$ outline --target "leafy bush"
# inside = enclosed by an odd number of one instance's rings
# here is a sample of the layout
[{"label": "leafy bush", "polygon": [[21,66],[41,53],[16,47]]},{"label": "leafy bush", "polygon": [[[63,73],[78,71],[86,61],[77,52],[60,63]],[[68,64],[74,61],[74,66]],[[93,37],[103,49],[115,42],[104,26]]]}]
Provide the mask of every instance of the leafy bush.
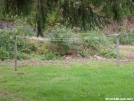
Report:
[{"label": "leafy bush", "polygon": [[120,43],[124,45],[130,44],[128,45],[130,45],[134,44],[134,33],[130,32],[128,33],[120,33]]},{"label": "leafy bush", "polygon": [[12,30],[12,33],[13,31],[16,35],[21,36],[30,36],[35,34],[34,29],[29,25],[28,25],[26,21],[28,19],[21,20],[23,19],[19,19],[15,21],[15,26]]},{"label": "leafy bush", "polygon": [[120,26],[119,28],[120,36],[120,43],[124,45],[126,44],[127,46],[127,44],[131,45],[134,44],[134,33],[132,32],[130,32],[126,33],[125,28],[124,26]]},{"label": "leafy bush", "polygon": [[81,57],[87,57],[91,56],[91,52],[88,51],[83,49],[83,50],[80,51],[80,49],[78,53]]},{"label": "leafy bush", "polygon": [[116,58],[117,56],[116,52],[114,47],[110,46],[109,47],[103,46],[100,51],[100,55],[106,58]]},{"label": "leafy bush", "polygon": [[60,27],[56,27],[54,30],[53,29],[49,35],[50,39],[51,39],[51,43],[53,43],[49,46],[49,50],[53,52],[56,52],[61,55],[64,55],[72,49],[73,45],[73,43],[69,41],[69,40],[71,36],[71,30],[66,29],[65,27],[61,27],[60,29]]},{"label": "leafy bush", "polygon": [[4,47],[0,47],[0,58],[2,61],[8,58],[9,58],[9,54]]},{"label": "leafy bush", "polygon": [[85,56],[96,55],[94,54],[100,55],[107,58],[116,58],[116,54],[114,50],[116,49],[113,47],[114,45],[111,39],[112,38],[107,38],[104,34],[99,31],[90,31],[92,32],[82,34],[81,37],[83,41],[84,50],[83,48],[80,52],[80,56],[82,54],[85,58]]},{"label": "leafy bush", "polygon": [[22,60],[23,59],[27,60],[31,59],[31,56],[22,52],[18,52],[17,57],[17,59]]},{"label": "leafy bush", "polygon": [[[14,41],[13,36],[12,36],[10,31],[8,30],[0,30],[0,48],[1,46],[3,50],[9,53],[9,57],[10,59],[10,55],[13,50],[14,52]],[[5,57],[7,56],[3,57],[3,58],[7,58]]]},{"label": "leafy bush", "polygon": [[49,52],[48,48],[49,42],[44,41],[46,42],[44,42],[40,41],[42,42],[37,42],[34,44],[38,46],[36,46],[37,48],[36,49],[36,53],[39,55],[43,55],[48,53]]},{"label": "leafy bush", "polygon": [[[18,35],[21,36],[29,35],[26,33],[30,33],[30,31],[27,31],[31,29],[26,29],[23,27],[21,27],[25,25],[21,25],[16,27],[15,27],[11,30],[12,29],[8,29],[6,28],[2,30],[0,30],[0,47],[3,47],[1,51],[6,53],[7,51],[9,55],[8,57],[9,59],[13,59],[14,58],[13,53],[14,55],[13,51],[14,53],[14,36]],[[18,58],[28,58],[25,56],[29,53],[36,51],[36,47],[34,43],[30,41],[31,40],[17,38],[17,49],[19,54]],[[3,55],[3,56],[1,55],[5,60],[7,57],[7,55]],[[3,50],[5,51],[2,51]]]},{"label": "leafy bush", "polygon": [[134,32],[129,32],[128,35],[128,44],[132,44],[130,45],[134,44]]},{"label": "leafy bush", "polygon": [[19,52],[28,53],[26,54],[30,53],[35,52],[37,47],[34,43],[35,42],[31,42],[33,41],[29,39],[22,39],[18,38],[17,43],[17,48]]},{"label": "leafy bush", "polygon": [[[81,35],[81,37],[83,41],[85,48],[89,48],[97,51],[100,44],[103,44],[102,43],[101,36],[102,38],[103,34],[98,31],[90,31],[92,32],[85,33]],[[101,42],[101,43],[100,43],[100,42]]]},{"label": "leafy bush", "polygon": [[49,51],[51,52],[46,53],[48,54],[43,55],[42,61],[43,60],[50,60],[61,59],[62,58],[59,54]]},{"label": "leafy bush", "polygon": [[51,26],[55,26],[53,25],[57,23],[56,22],[60,19],[58,18],[59,16],[59,10],[55,11],[54,11],[48,14],[48,20],[47,18],[48,24]]}]

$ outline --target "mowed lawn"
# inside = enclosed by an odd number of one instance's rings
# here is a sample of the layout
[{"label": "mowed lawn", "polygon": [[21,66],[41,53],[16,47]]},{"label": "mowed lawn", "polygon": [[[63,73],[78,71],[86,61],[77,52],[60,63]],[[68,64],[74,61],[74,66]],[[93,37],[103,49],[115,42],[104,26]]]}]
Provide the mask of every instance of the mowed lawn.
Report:
[{"label": "mowed lawn", "polygon": [[107,100],[104,98],[133,98],[134,100],[134,63],[131,63],[123,64],[119,67],[118,68],[116,64],[108,62],[91,61],[86,63],[73,62],[69,64],[54,64],[56,63],[49,64],[42,66],[27,66],[19,67],[17,72],[13,70],[15,69],[11,66],[0,66],[0,101],[103,101]]}]

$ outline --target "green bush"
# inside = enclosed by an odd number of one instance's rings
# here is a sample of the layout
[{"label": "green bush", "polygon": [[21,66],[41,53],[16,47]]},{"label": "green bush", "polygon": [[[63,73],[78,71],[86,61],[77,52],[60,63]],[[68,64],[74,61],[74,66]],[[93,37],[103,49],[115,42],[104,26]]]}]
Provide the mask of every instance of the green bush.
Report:
[{"label": "green bush", "polygon": [[79,51],[78,54],[82,57],[87,57],[91,56],[91,52],[88,51],[83,49],[84,50]]},{"label": "green bush", "polygon": [[[0,30],[0,47],[4,47],[2,48],[6,51],[5,54],[6,54],[6,52],[10,55],[8,56],[9,59],[13,59],[15,57],[13,56],[14,50],[14,36],[18,35],[23,37],[23,36],[27,35],[29,35],[25,33],[29,33],[31,32],[27,30],[31,30],[29,29],[30,28],[26,29],[23,27],[21,27],[25,25],[20,25],[22,26],[18,26],[12,29],[13,30],[9,29],[5,28],[6,29]],[[19,52],[22,53],[18,55],[20,56],[18,57],[27,58],[26,55],[30,53],[35,52],[37,47],[31,40],[22,38],[21,40],[21,38],[17,38],[17,50],[19,54]],[[0,56],[3,57],[5,60],[7,57],[6,55],[3,55],[4,56]],[[24,31],[24,35],[23,34]],[[25,57],[24,55],[25,53]]]},{"label": "green bush", "polygon": [[133,45],[134,43],[134,32],[129,32],[128,35],[128,44],[129,44]]},{"label": "green bush", "polygon": [[35,45],[37,45],[36,48],[37,46],[36,50],[36,54],[41,55],[47,54],[49,52],[48,48],[49,42],[45,42],[47,41],[43,42],[36,42]]},{"label": "green bush", "polygon": [[120,33],[120,43],[124,45],[130,45],[134,44],[134,33],[132,32],[128,32],[130,33]]},{"label": "green bush", "polygon": [[124,45],[130,45],[134,44],[134,33],[132,32],[130,32],[126,33],[125,28],[124,26],[120,26],[119,28],[120,38],[120,43]]},{"label": "green bush", "polygon": [[59,54],[55,53],[50,51],[51,52],[46,53],[48,54],[43,55],[42,61],[43,60],[53,60],[62,58]]},{"label": "green bush", "polygon": [[29,39],[19,39],[18,37],[17,44],[17,48],[19,52],[28,53],[26,54],[30,53],[35,52],[37,47],[34,43],[35,42],[31,42],[33,41]]},{"label": "green bush", "polygon": [[22,52],[18,52],[17,57],[17,59],[21,60],[25,59],[23,60],[27,60],[31,59],[31,56]]},{"label": "green bush", "polygon": [[81,35],[81,37],[83,41],[84,50],[83,48],[79,53],[81,55],[85,57],[85,56],[96,55],[94,54],[100,55],[106,58],[116,58],[115,48],[113,47],[114,45],[113,40],[110,39],[112,38],[107,38],[104,34],[99,31],[90,31],[92,32],[85,33]]},{"label": "green bush", "polygon": [[102,49],[101,47],[100,54],[100,55],[106,58],[116,58],[117,56],[115,49],[112,47],[104,47],[104,45]]},{"label": "green bush", "polygon": [[56,27],[53,31],[52,29],[51,34],[50,32],[48,37],[51,39],[51,43],[53,43],[49,46],[49,50],[53,52],[56,52],[61,55],[64,55],[68,52],[73,48],[73,43],[69,41],[69,40],[71,36],[71,30],[68,29],[62,26],[63,27]]},{"label": "green bush", "polygon": [[4,47],[0,47],[0,58],[2,61],[8,58],[9,58],[9,54]]},{"label": "green bush", "polygon": [[[0,47],[2,47],[4,51],[8,52],[9,56],[8,57],[10,60],[11,56],[11,52],[15,51],[14,50],[14,40],[12,34],[9,30],[0,30]],[[4,59],[8,58],[6,57],[8,56],[3,56]]]},{"label": "green bush", "polygon": [[[33,57],[29,54],[28,54],[21,52],[17,51],[17,59],[20,60],[28,60],[32,58]],[[14,59],[14,52],[11,52],[10,55],[10,59]]]},{"label": "green bush", "polygon": [[99,50],[99,45],[104,43],[102,43],[104,40],[103,41],[101,37],[105,36],[104,35],[98,31],[90,31],[92,32],[85,33],[81,35],[81,39],[83,40],[84,47],[90,49],[97,50],[95,51]]}]

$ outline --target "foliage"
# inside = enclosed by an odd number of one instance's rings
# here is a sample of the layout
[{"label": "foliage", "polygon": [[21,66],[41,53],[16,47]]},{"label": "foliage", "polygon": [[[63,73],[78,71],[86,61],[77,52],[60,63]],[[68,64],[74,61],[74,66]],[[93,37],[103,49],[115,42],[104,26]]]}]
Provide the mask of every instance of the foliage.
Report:
[{"label": "foliage", "polygon": [[92,55],[94,54],[94,53],[88,50],[83,49],[79,49],[78,52],[78,54],[82,57],[86,57],[87,58]]},{"label": "foliage", "polygon": [[[1,55],[5,60],[7,57],[7,55],[3,55],[5,54],[4,53],[6,54],[7,51],[8,55],[9,53],[8,58],[11,59],[15,58],[14,57],[14,36],[20,35],[21,36],[30,35],[30,31],[32,35],[32,33],[33,33],[30,28],[25,28],[27,27],[26,25],[22,25],[18,23],[16,24],[21,26],[14,27],[16,26],[14,26],[12,30],[7,28],[6,28],[2,30],[0,30],[0,47],[2,47],[2,48],[1,52],[5,52]],[[36,51],[36,46],[32,42],[25,39],[20,39],[22,38],[17,37],[17,43],[18,55],[18,59],[26,59],[29,57],[25,56],[29,53]]]},{"label": "foliage", "polygon": [[126,32],[126,31],[124,26],[120,26],[118,30],[119,30],[120,36],[120,43],[124,45],[125,44],[130,44],[130,45],[134,44],[134,33],[132,32]]},{"label": "foliage", "polygon": [[134,32],[129,32],[127,33],[128,35],[128,44],[132,44],[130,45],[134,44]]},{"label": "foliage", "polygon": [[40,59],[45,60],[52,60],[64,58],[60,56],[61,55],[56,53],[56,52],[49,51],[48,53],[44,54],[42,58]]},{"label": "foliage", "polygon": [[[59,17],[63,23],[67,26],[74,26],[79,27],[84,30],[89,29],[93,29],[97,27],[101,28],[103,26],[108,23],[108,19],[107,18],[112,18],[112,19],[120,21],[124,12],[128,11],[130,15],[133,14],[134,14],[134,3],[130,0],[87,0],[82,1],[80,0],[24,0],[20,1],[16,0],[1,0],[0,5],[3,5],[3,10],[5,14],[15,15],[17,14],[21,16],[31,14],[29,13],[34,11],[36,12],[35,17],[36,17],[36,21],[38,32],[38,37],[39,35],[43,36],[43,29],[47,27],[46,26],[48,22],[48,15],[52,13],[54,11],[60,11]],[[99,9],[98,11],[95,9]]]},{"label": "foliage", "polygon": [[59,20],[58,16],[59,18],[59,11],[57,10],[58,11],[53,11],[53,12],[48,14],[48,20],[47,20],[49,25],[52,26],[54,26],[57,22]]},{"label": "foliage", "polygon": [[56,52],[61,55],[65,55],[66,53],[70,51],[73,46],[72,42],[70,41],[69,40],[71,36],[72,33],[71,30],[68,29],[64,27],[56,27],[55,29],[50,32],[48,37],[50,37],[52,45],[51,43],[50,48],[49,46],[50,51],[52,51]]},{"label": "foliage", "polygon": [[2,61],[8,58],[9,58],[9,54],[4,47],[0,47],[0,58]]},{"label": "foliage", "polygon": [[80,53],[81,54],[85,56],[85,55],[89,56],[87,55],[96,55],[94,54],[100,55],[106,58],[116,58],[115,48],[113,43],[112,42],[110,38],[108,38],[102,33],[98,30],[99,31],[93,31],[86,33],[82,34],[81,37],[83,41],[84,50],[86,51],[81,50]]},{"label": "foliage", "polygon": [[34,58],[35,58],[43,60],[48,60],[59,59],[62,57],[60,55],[49,48],[49,45],[50,47],[51,43],[46,41],[45,42],[41,41],[39,42],[35,41],[34,43],[36,46],[36,52],[33,54],[35,55]]},{"label": "foliage", "polygon": [[[72,36],[72,33],[73,31],[67,28],[62,26],[58,26],[53,29],[54,30],[48,31],[47,37],[51,39],[51,41],[49,42],[44,42],[42,41],[38,42],[28,39],[22,37],[29,34],[26,33],[30,33],[30,27],[27,29],[22,29],[26,26],[23,25],[21,25],[17,27],[12,29],[13,30],[5,29],[0,31],[1,36],[0,37],[0,47],[4,47],[5,49],[9,54],[9,58],[12,59],[14,58],[14,36],[19,35],[23,36],[19,38],[18,36],[17,41],[18,55],[18,59],[29,59],[31,58],[30,53],[32,56],[37,55],[41,56],[41,59],[45,60],[46,58],[47,60],[54,59],[59,59],[66,55],[73,55],[78,56],[78,54],[82,56],[83,57],[89,57],[89,56],[97,54],[97,55],[101,55],[107,58],[115,58],[116,55],[114,49],[116,48],[111,47],[111,42],[99,31],[93,31],[81,34],[81,38],[78,39],[80,40],[73,40],[74,34]],[[10,38],[9,36],[10,34]],[[70,39],[71,37],[71,41]]]},{"label": "foliage", "polygon": [[27,19],[19,19],[15,21],[15,26],[12,30],[12,32],[16,33],[17,36],[22,36],[20,37],[25,36],[31,36],[35,34],[34,29],[27,23]]},{"label": "foliage", "polygon": [[124,16],[133,15],[134,13],[134,9],[133,11],[134,7],[134,2],[133,4],[132,0],[110,0],[107,2],[105,2],[103,7],[102,10],[103,14],[105,11],[106,16],[115,20],[120,21],[121,21]]},{"label": "foliage", "polygon": [[8,13],[23,15],[21,14],[27,15],[30,11],[32,8],[31,9],[32,5],[31,7],[32,3],[32,0],[26,0],[20,1],[14,0],[10,1],[12,0],[1,0],[0,4],[3,5],[3,11],[6,12],[10,12]]},{"label": "foliage", "polygon": [[93,48],[94,50],[98,50],[98,47],[100,43],[100,38],[101,40],[100,36],[102,36],[101,32],[100,34],[99,31],[90,31],[92,32],[85,33],[81,35],[81,37],[84,43],[84,46],[87,48]]},{"label": "foliage", "polygon": [[134,44],[134,33],[130,32],[128,33],[121,33],[120,36],[120,43],[124,45],[125,44],[129,44],[130,45]]},{"label": "foliage", "polygon": [[106,58],[116,58],[117,57],[117,53],[116,52],[115,47],[111,46],[102,46],[100,51],[100,55]]},{"label": "foliage", "polygon": [[[15,33],[11,33],[9,30],[5,29],[6,30],[0,30],[0,47],[2,47],[10,53],[10,51],[13,51],[14,50],[13,46],[14,40],[12,34],[13,34]],[[10,36],[9,37],[9,35],[10,35]]]},{"label": "foliage", "polygon": [[22,52],[18,52],[17,55],[17,59],[22,60],[28,60],[32,58],[29,54],[26,54]]},{"label": "foliage", "polygon": [[39,55],[43,55],[48,53],[49,52],[48,48],[49,42],[45,41],[44,43],[43,41],[37,42],[37,41],[33,43],[35,44],[37,48],[36,53]]}]

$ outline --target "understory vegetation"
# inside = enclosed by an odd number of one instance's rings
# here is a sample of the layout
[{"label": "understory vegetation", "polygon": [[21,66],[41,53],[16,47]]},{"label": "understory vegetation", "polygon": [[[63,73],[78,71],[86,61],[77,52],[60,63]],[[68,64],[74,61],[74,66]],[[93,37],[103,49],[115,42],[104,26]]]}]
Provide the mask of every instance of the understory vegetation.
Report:
[{"label": "understory vegetation", "polygon": [[84,57],[89,57],[97,54],[107,58],[116,58],[115,47],[114,43],[102,33],[99,30],[86,32],[76,33],[75,30],[70,29],[60,25],[58,25],[50,30],[48,30],[44,33],[47,33],[45,37],[46,38],[51,40],[41,41],[43,40],[33,40],[29,38],[26,38],[26,36],[35,36],[35,32],[33,31],[34,29],[24,22],[20,20],[19,19],[16,23],[15,27],[11,28],[13,29],[7,28],[0,30],[0,59],[2,60],[9,59],[13,59],[14,57],[14,37],[17,36],[17,58],[20,59],[27,59],[38,58],[44,60],[59,59],[63,59],[65,56],[70,55]]},{"label": "understory vegetation", "polygon": [[[98,30],[92,31],[82,32],[77,32],[78,29],[72,29],[65,27],[61,25],[57,25],[54,27],[50,28],[43,33],[47,33],[45,37],[45,38],[50,39],[45,41],[39,40],[33,40],[29,38],[26,38],[26,36],[31,36],[31,37],[35,36],[35,32],[33,28],[24,21],[19,19],[15,23],[14,27],[12,29],[10,28],[6,28],[2,30],[0,30],[0,58],[1,60],[12,59],[14,58],[14,37],[17,36],[17,58],[20,59],[38,59],[47,60],[58,59],[62,59],[69,55],[77,57],[85,57],[87,58],[91,56],[98,55],[107,58],[116,58],[116,48],[115,43],[116,45],[115,39],[117,38],[113,37],[106,37],[103,33]],[[120,43],[123,44],[133,44],[134,42],[133,37],[134,39],[134,33],[132,32],[127,33],[127,36],[125,32],[124,34],[123,28],[120,28]]]},{"label": "understory vegetation", "polygon": [[123,26],[119,27],[120,39],[120,43],[124,45],[134,45],[134,32],[131,31],[127,33],[125,30],[125,28],[126,27]]},{"label": "understory vegetation", "polygon": [[[14,59],[14,37],[17,36],[17,59],[40,59],[45,60],[58,59],[62,59],[69,55],[81,57],[88,57],[92,56],[97,55],[107,58],[116,58],[115,37],[111,38],[105,36],[100,30],[105,25],[109,24],[110,20],[121,22],[125,17],[133,17],[133,9],[134,5],[132,0],[118,0],[120,1],[112,0],[100,0],[99,2],[94,0],[87,0],[83,1],[77,0],[70,1],[66,0],[37,0],[38,1],[32,0],[28,0],[18,1],[17,0],[9,1],[0,1],[0,21],[6,21],[13,22],[13,25],[11,27],[0,30],[0,58],[2,61],[8,59]],[[125,26],[122,26],[118,29],[120,34],[120,44],[127,44],[134,45],[134,32],[126,32]],[[32,36],[37,36],[35,35],[50,39],[45,41],[38,40],[34,40],[24,37],[29,36],[34,37]]]}]

